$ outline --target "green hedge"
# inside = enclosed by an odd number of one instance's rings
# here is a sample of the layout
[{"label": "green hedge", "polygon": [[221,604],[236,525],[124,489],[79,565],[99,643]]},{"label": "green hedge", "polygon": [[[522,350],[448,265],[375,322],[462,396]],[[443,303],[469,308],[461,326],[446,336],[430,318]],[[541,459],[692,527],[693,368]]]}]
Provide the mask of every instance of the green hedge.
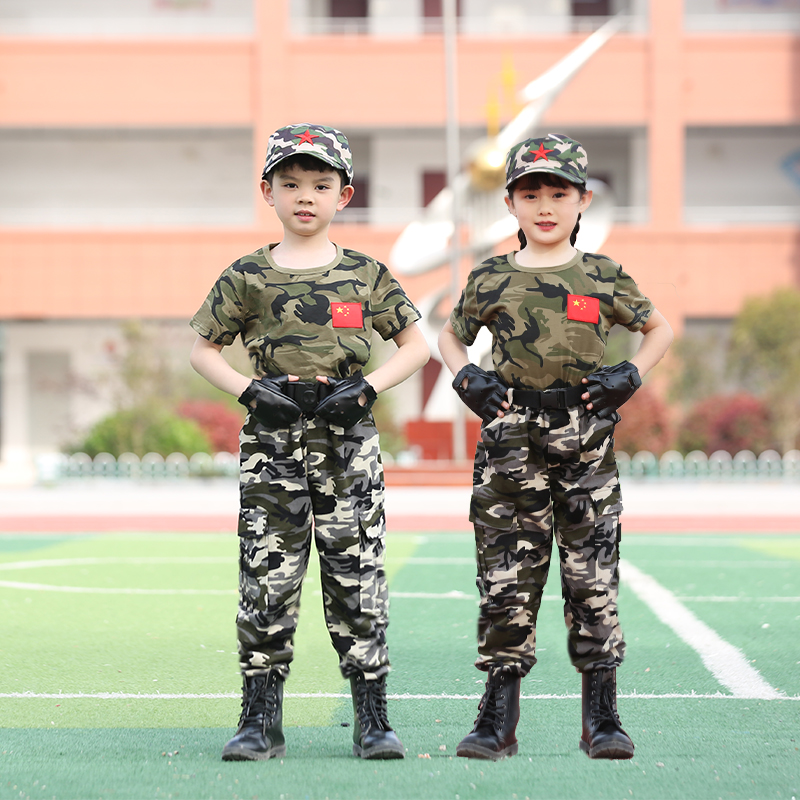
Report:
[{"label": "green hedge", "polygon": [[136,408],[115,413],[103,419],[92,428],[83,442],[72,448],[72,452],[83,452],[93,457],[99,453],[108,453],[117,457],[123,453],[134,453],[140,457],[148,453],[158,453],[164,456],[177,452],[189,456],[198,452],[210,453],[212,449],[209,440],[196,422],[164,410],[148,408]]}]

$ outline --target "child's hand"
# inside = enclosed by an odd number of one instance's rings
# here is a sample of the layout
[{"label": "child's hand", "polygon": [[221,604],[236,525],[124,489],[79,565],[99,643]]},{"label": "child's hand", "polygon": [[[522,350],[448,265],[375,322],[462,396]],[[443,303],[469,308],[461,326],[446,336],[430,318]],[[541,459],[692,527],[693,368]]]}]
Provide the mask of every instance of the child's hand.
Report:
[{"label": "child's hand", "polygon": [[582,383],[586,384],[588,391],[582,394],[582,399],[587,402],[586,406],[587,410],[592,410],[601,418],[609,418],[628,400],[641,385],[641,378],[635,365],[627,361],[623,361],[613,366],[604,366],[582,379]]},{"label": "child's hand", "polygon": [[493,373],[487,372],[476,365],[470,363],[463,367],[456,376],[452,385],[463,402],[486,423],[490,422],[496,418],[504,416],[504,411],[510,408],[507,398],[508,387]]},{"label": "child's hand", "polygon": [[315,414],[321,417],[329,422],[347,429],[351,428],[361,420],[370,409],[377,398],[377,394],[369,382],[361,374],[347,378],[330,378],[323,376],[317,376],[317,380],[332,387],[332,392],[320,402],[315,410]]},{"label": "child's hand", "polygon": [[[591,396],[587,391],[581,395],[581,399],[585,401],[590,400]],[[587,410],[591,410],[593,408],[593,404],[589,401],[586,405]],[[581,383],[588,384],[588,378],[585,377],[581,379]]]},{"label": "child's hand", "polygon": [[267,428],[284,428],[290,426],[299,419],[302,413],[300,406],[291,398],[283,393],[283,388],[292,377],[297,380],[297,376],[270,377],[266,376],[259,379],[254,379],[238,399],[240,403],[250,410],[255,419]]}]

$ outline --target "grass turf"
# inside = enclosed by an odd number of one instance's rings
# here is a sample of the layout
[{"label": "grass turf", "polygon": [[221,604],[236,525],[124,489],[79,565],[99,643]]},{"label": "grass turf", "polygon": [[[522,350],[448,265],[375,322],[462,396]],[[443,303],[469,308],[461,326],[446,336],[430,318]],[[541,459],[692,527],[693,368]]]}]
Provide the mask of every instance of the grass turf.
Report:
[{"label": "grass turf", "polygon": [[[291,697],[302,692],[346,693],[321,617],[318,578],[313,576],[305,586],[295,665],[287,686],[286,721],[288,756],[281,762],[228,764],[219,759],[220,748],[235,726],[239,706],[236,698],[192,699],[0,698],[0,798],[123,798],[437,798],[789,798],[798,796],[797,700],[620,698],[621,719],[638,747],[631,762],[592,762],[579,751],[580,699],[523,699],[519,756],[496,764],[453,758],[455,745],[473,724],[477,699],[390,700],[390,717],[409,751],[404,762],[363,763],[350,756],[349,699]],[[190,590],[197,594],[64,593],[38,589],[0,588],[4,634],[0,649],[0,692],[230,693],[239,685],[234,642],[236,539],[229,536],[127,536],[76,538],[0,537],[0,562],[62,560],[59,564],[0,571],[2,581],[111,590]],[[623,555],[681,597],[742,596],[740,601],[685,600],[687,606],[726,639],[742,649],[771,684],[793,696],[800,694],[797,605],[763,598],[800,595],[797,571],[800,537],[751,540],[746,537],[629,537],[623,541]],[[389,572],[394,594],[389,640],[394,666],[389,685],[390,693],[480,695],[483,677],[474,669],[475,596],[471,541],[468,535],[393,536],[389,539]],[[693,651],[624,586],[620,608],[630,647],[619,677],[621,694],[715,693],[721,688]],[[552,574],[539,620],[539,663],[523,683],[523,694],[578,695],[580,678],[568,665],[557,575]],[[452,591],[471,592],[472,598],[433,599],[409,595]]]}]

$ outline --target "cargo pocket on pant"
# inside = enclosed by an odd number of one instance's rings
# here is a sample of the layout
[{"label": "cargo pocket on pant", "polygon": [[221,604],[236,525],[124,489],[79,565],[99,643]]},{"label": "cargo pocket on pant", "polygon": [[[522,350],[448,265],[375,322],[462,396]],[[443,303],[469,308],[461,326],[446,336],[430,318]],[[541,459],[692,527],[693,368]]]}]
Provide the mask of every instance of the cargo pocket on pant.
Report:
[{"label": "cargo pocket on pant", "polygon": [[254,610],[274,615],[282,613],[287,606],[292,606],[298,601],[305,570],[302,554],[287,551],[287,543],[279,530],[271,528],[268,514],[264,509],[251,507],[240,510],[239,525],[240,549],[240,595]]},{"label": "cargo pocket on pant", "polygon": [[253,611],[266,609],[268,601],[268,566],[269,554],[268,527],[268,515],[263,509],[255,508],[240,508],[238,528],[239,538],[239,582],[240,604],[243,609]]},{"label": "cargo pocket on pant", "polygon": [[622,510],[621,496],[618,484],[608,487],[604,487],[591,492],[592,503],[594,511],[594,545],[596,560],[596,582],[598,587],[606,591],[617,583],[618,576],[620,517]]},{"label": "cargo pocket on pant", "polygon": [[385,621],[388,601],[388,591],[384,566],[385,532],[385,518],[383,508],[379,507],[360,516],[359,521],[360,552],[359,565],[359,606],[362,614]]},{"label": "cargo pocket on pant", "polygon": [[513,520],[506,528],[487,528],[479,523],[475,523],[477,572],[476,583],[481,599],[479,604],[483,607],[491,607],[498,611],[515,609],[519,606],[518,591],[518,574],[519,566],[517,554],[517,526]]}]

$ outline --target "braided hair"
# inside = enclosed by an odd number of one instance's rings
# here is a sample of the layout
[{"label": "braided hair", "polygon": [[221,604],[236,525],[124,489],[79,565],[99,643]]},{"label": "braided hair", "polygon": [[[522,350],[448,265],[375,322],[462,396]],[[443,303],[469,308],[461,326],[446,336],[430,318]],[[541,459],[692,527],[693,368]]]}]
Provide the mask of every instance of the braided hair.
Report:
[{"label": "braided hair", "polygon": [[[528,173],[522,176],[508,187],[508,197],[513,199],[513,194],[516,189],[539,190],[543,185],[553,188],[560,188],[565,189],[572,186],[578,189],[581,198],[587,193],[586,185],[573,183],[551,173],[540,172],[538,173]],[[580,228],[581,213],[579,213],[575,226],[570,236],[570,245],[574,247]],[[519,229],[517,235],[520,242],[520,249],[524,249],[527,245],[527,240],[523,231]]]}]

